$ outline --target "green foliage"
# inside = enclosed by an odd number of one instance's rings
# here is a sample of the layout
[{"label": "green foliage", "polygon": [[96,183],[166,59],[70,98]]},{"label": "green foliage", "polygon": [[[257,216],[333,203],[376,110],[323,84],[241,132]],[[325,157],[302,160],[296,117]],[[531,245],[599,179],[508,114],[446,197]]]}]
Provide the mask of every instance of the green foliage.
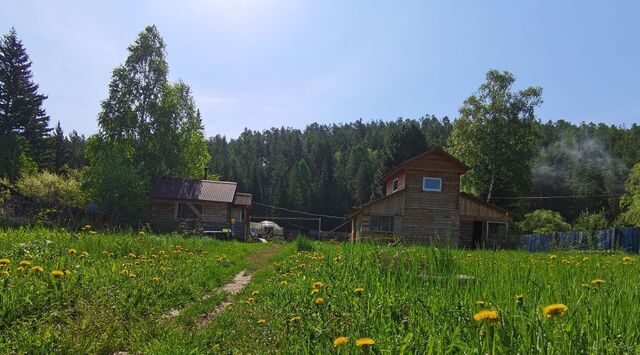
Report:
[{"label": "green foliage", "polygon": [[22,175],[15,185],[17,190],[24,195],[35,199],[38,203],[40,207],[63,208],[70,208],[85,209],[87,201],[82,186],[83,180],[81,172],[72,170],[62,174],[57,174],[45,171],[31,175]]},{"label": "green foliage", "polygon": [[488,202],[494,194],[499,193],[510,196],[520,195],[530,190],[531,185],[530,164],[534,151],[536,140],[535,121],[535,108],[541,104],[542,88],[531,87],[514,93],[512,86],[515,82],[515,75],[491,69],[486,75],[486,80],[475,94],[466,99],[460,109],[460,116],[454,121],[450,139],[450,152],[471,167],[472,169],[463,176],[461,183],[464,190],[478,196],[484,196]]},{"label": "green foliage", "polygon": [[527,233],[542,234],[555,232],[568,231],[571,227],[559,213],[555,211],[540,209],[527,214],[522,221],[518,222],[518,226],[522,232]]},{"label": "green foliage", "polygon": [[607,229],[610,225],[605,215],[604,211],[596,212],[589,212],[585,210],[581,212],[574,222],[573,229],[577,231],[588,232]]},{"label": "green foliage", "polygon": [[621,208],[623,211],[620,215],[616,224],[628,226],[640,226],[640,163],[636,163],[631,170],[625,185],[625,193],[620,202]]},{"label": "green foliage", "polygon": [[314,250],[313,240],[312,242],[306,235],[298,235],[294,241],[297,250],[301,252],[311,251]]},{"label": "green foliage", "polygon": [[395,167],[404,161],[416,156],[426,151],[429,147],[424,134],[416,122],[409,120],[402,121],[398,120],[397,124],[391,130],[389,135],[385,141],[382,153],[382,170],[383,174],[389,173]]}]

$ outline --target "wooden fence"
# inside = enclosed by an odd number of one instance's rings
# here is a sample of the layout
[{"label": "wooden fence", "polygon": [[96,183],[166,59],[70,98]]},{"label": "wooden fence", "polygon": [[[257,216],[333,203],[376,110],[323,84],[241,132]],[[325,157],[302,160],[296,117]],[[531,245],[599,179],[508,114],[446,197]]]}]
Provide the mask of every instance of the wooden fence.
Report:
[{"label": "wooden fence", "polygon": [[521,241],[521,245],[522,249],[533,252],[547,252],[556,249],[564,249],[587,250],[591,249],[602,250],[611,250],[618,249],[633,253],[638,253],[640,248],[640,228],[630,227],[624,228],[615,228],[590,232],[557,232],[545,234],[531,234],[522,236]]}]

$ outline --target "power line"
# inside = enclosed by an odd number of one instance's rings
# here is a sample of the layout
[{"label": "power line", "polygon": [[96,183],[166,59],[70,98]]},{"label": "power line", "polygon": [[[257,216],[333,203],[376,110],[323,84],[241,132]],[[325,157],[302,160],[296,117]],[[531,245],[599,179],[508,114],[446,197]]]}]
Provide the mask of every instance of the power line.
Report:
[{"label": "power line", "polygon": [[274,209],[279,210],[295,213],[307,215],[320,217],[329,218],[340,219],[344,221],[345,217],[335,216],[320,214],[316,214],[307,212],[288,209],[286,208],[278,207],[257,202],[253,202],[253,204]]},{"label": "power line", "polygon": [[571,195],[546,196],[515,196],[495,197],[491,197],[491,199],[567,199],[571,198],[584,199],[591,198],[614,197],[618,197],[624,194],[603,194],[601,195],[591,195],[587,196]]}]

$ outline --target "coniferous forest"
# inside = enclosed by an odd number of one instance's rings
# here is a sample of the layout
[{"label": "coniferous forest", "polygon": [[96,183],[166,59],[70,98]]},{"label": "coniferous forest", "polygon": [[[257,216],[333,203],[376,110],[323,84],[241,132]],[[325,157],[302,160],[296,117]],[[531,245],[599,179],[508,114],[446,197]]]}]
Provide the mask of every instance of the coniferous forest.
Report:
[{"label": "coniferous forest", "polygon": [[[238,137],[216,136],[205,138],[202,118],[188,83],[167,81],[166,44],[155,26],[149,26],[139,34],[124,62],[113,70],[108,96],[96,110],[99,132],[87,138],[49,117],[45,111],[47,96],[39,91],[28,54],[13,28],[3,36],[0,46],[0,174],[3,185],[24,195],[33,197],[59,220],[69,221],[75,214],[70,209],[88,210],[107,224],[134,225],[147,221],[149,186],[161,176],[203,179],[206,169],[209,177],[238,182],[240,190],[250,192],[257,203],[320,214],[345,217],[353,208],[384,195],[377,180],[399,163],[430,148],[442,147],[473,169],[463,177],[462,186],[464,190],[515,212],[519,217],[538,209],[556,211],[570,223],[582,215],[597,214],[609,224],[639,225],[640,201],[640,127],[635,124],[629,127],[587,122],[577,124],[562,120],[547,121],[536,114],[544,99],[544,88],[532,87],[519,90],[515,74],[489,69],[485,81],[461,103],[457,117],[437,117],[429,114],[413,118],[354,119],[352,123],[308,124],[305,128],[277,127],[261,131],[246,128]],[[283,213],[262,207],[261,213]]]}]

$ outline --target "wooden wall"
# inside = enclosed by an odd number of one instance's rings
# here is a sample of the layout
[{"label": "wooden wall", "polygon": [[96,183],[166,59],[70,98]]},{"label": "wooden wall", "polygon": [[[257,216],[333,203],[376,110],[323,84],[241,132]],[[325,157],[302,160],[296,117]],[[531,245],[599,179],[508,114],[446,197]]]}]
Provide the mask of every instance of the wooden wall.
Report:
[{"label": "wooden wall", "polygon": [[469,248],[474,248],[473,239],[473,227],[474,221],[467,219],[460,219],[459,245],[460,247]]},{"label": "wooden wall", "polygon": [[229,204],[220,202],[205,202],[189,201],[167,200],[152,200],[151,205],[151,219],[153,230],[162,231],[175,231],[182,222],[189,222],[189,220],[175,218],[176,202],[183,202],[200,203],[203,205],[202,218],[199,222],[203,224],[224,225],[229,224]]},{"label": "wooden wall", "polygon": [[460,214],[462,216],[469,219],[494,221],[495,222],[507,222],[513,220],[513,218],[504,212],[490,206],[473,198],[469,198],[461,195],[459,198]]},{"label": "wooden wall", "polygon": [[398,178],[398,187],[397,191],[401,191],[405,188],[406,178],[406,173],[403,171],[399,171],[393,175],[388,179],[385,187],[386,195],[389,195],[393,193],[393,181]]}]

